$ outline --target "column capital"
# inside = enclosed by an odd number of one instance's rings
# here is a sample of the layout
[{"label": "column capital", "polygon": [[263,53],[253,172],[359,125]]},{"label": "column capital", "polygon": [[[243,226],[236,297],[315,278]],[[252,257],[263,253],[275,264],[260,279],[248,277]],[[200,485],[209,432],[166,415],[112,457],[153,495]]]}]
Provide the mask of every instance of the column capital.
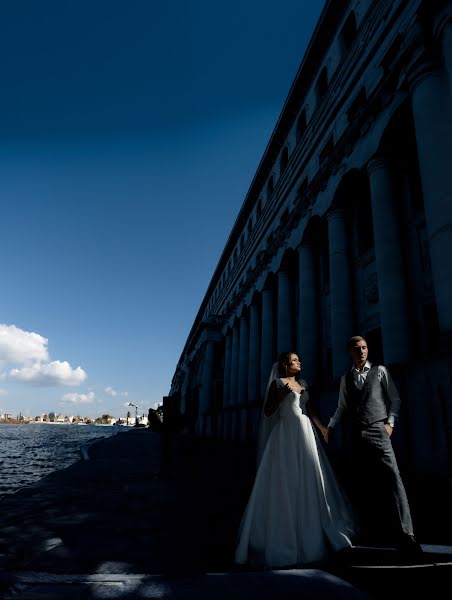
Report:
[{"label": "column capital", "polygon": [[446,6],[439,13],[435,18],[433,24],[432,32],[437,42],[441,43],[445,31],[447,27],[452,27],[452,7]]},{"label": "column capital", "polygon": [[306,254],[312,254],[313,250],[313,246],[312,244],[308,242],[305,242],[299,245],[297,249],[299,255]]},{"label": "column capital", "polygon": [[286,269],[282,269],[277,272],[278,278],[279,279],[287,279],[289,278],[289,274],[287,270]]},{"label": "column capital", "polygon": [[333,209],[328,211],[326,216],[327,218],[328,223],[330,223],[337,220],[344,220],[345,216],[345,212],[343,208],[335,208]]},{"label": "column capital", "polygon": [[426,51],[422,48],[415,52],[413,58],[408,65],[406,69],[406,78],[410,92],[413,94],[417,87],[426,80],[441,76],[439,60],[434,57],[428,55]]},{"label": "column capital", "polygon": [[389,163],[387,158],[383,156],[377,156],[372,157],[367,164],[367,170],[370,176],[376,171],[379,170],[387,170],[389,167]]},{"label": "column capital", "polygon": [[251,313],[255,313],[257,312],[257,308],[255,304],[253,303],[249,305],[249,312]]},{"label": "column capital", "polygon": [[214,331],[206,331],[204,339],[205,343],[217,343],[221,341],[222,341],[223,337],[220,332]]}]

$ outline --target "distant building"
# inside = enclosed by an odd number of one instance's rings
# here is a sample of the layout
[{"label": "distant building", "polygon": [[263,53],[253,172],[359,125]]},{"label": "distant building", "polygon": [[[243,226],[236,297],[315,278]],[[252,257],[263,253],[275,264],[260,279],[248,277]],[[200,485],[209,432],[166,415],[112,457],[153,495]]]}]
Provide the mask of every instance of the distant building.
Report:
[{"label": "distant building", "polygon": [[175,372],[170,393],[189,427],[199,434],[237,442],[255,439],[263,393],[272,364],[281,350],[294,349],[303,359],[305,378],[318,387],[320,415],[326,420],[336,405],[339,379],[350,363],[344,344],[351,334],[366,335],[374,362],[384,361],[392,371],[404,400],[398,438],[399,452],[417,473],[450,481],[452,457],[452,2],[437,0],[328,0],[193,324]]}]

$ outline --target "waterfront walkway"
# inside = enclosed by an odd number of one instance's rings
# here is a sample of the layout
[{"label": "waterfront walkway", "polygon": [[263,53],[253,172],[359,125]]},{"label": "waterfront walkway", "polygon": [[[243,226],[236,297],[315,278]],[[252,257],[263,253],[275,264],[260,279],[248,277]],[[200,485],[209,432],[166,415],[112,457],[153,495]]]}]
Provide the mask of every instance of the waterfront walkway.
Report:
[{"label": "waterfront walkway", "polygon": [[394,549],[356,548],[336,556],[329,562],[300,569],[259,572],[235,567],[233,561],[236,531],[252,484],[254,451],[230,444],[179,436],[174,441],[171,465],[160,475],[161,436],[146,429],[138,428],[97,441],[83,453],[88,460],[81,460],[68,468],[54,473],[0,502],[0,598],[31,600],[92,600],[97,598],[242,599],[253,596],[261,599],[308,598],[392,598],[398,584],[403,585],[406,595],[425,592],[431,600],[440,596],[441,585],[452,577],[452,549],[445,546],[426,547],[423,557],[414,564],[402,559]]}]

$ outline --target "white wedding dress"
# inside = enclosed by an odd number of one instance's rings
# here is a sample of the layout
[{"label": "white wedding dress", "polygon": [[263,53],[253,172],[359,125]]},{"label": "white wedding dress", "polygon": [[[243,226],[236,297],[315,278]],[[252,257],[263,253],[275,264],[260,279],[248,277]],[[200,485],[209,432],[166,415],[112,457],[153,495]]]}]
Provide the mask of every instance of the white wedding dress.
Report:
[{"label": "white wedding dress", "polygon": [[[308,393],[300,394],[292,391],[284,398],[279,407],[275,425],[271,431],[260,461],[253,489],[240,526],[238,543],[235,557],[236,563],[276,567],[302,565],[325,559],[334,551],[340,550],[351,546],[355,525],[350,506],[339,485],[322,445],[317,439],[310,419],[305,413]],[[285,385],[280,379],[275,379],[278,386]]]}]

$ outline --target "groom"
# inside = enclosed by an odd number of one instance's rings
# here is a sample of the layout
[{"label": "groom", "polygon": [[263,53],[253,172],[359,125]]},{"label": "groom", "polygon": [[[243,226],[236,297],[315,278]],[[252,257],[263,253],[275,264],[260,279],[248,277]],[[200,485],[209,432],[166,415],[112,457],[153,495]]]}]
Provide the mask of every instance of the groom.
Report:
[{"label": "groom", "polygon": [[[366,474],[370,481],[370,490],[374,498],[381,490],[386,494],[389,504],[389,511],[386,518],[388,522],[392,512],[400,541],[399,545],[402,550],[415,553],[423,551],[414,536],[412,520],[406,492],[400,474],[390,438],[400,409],[400,399],[394,383],[386,368],[381,365],[372,365],[368,360],[368,347],[365,339],[359,335],[348,339],[347,347],[351,355],[354,367],[341,377],[338,406],[327,427],[324,437],[327,444],[335,427],[346,413],[350,417],[353,439],[354,462],[357,469],[354,476],[355,481],[359,479],[360,493],[364,491],[363,478]],[[383,508],[379,504],[378,513]],[[357,507],[365,510],[366,506]]]}]

